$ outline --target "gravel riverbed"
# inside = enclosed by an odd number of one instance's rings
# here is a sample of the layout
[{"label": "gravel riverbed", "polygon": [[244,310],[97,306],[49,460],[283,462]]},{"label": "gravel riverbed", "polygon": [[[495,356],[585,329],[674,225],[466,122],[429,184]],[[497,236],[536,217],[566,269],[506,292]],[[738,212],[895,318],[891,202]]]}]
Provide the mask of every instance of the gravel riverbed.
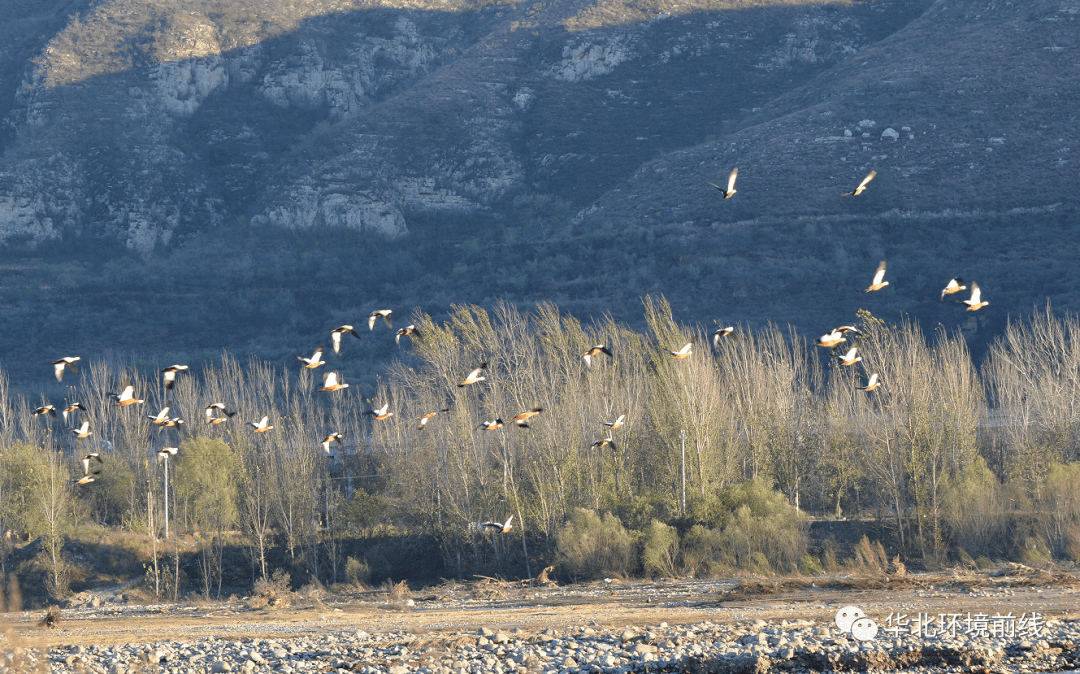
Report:
[{"label": "gravel riverbed", "polygon": [[[248,612],[234,603],[208,607],[116,607],[108,612],[74,609],[57,630],[32,629],[28,612],[21,628],[9,628],[0,645],[0,673],[29,672],[132,674],[136,672],[280,674],[323,672],[370,674],[554,674],[566,672],[647,673],[887,671],[950,672],[1054,672],[1080,669],[1080,619],[1074,589],[1015,589],[993,595],[968,593],[950,596],[932,588],[907,592],[857,592],[835,597],[810,591],[725,605],[721,602],[659,602],[648,596],[645,604],[566,603],[535,605],[528,612],[512,598],[497,605],[468,606],[469,600],[438,602],[438,608],[423,610],[423,602],[385,603],[378,609],[319,607],[313,610]],[[863,642],[837,627],[831,616],[854,595],[876,623],[878,634]],[[916,613],[919,608],[938,610],[943,607],[915,605],[931,595],[947,602],[983,600],[969,613]],[[1030,620],[1035,601],[1054,609]],[[110,632],[109,621],[126,624],[125,631]],[[180,637],[161,638],[172,627]]]}]

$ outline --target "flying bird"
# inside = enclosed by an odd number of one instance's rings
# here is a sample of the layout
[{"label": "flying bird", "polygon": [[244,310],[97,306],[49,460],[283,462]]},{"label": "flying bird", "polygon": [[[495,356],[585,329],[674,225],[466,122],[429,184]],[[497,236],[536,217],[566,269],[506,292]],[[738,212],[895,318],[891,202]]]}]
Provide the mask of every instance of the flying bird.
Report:
[{"label": "flying bird", "polygon": [[481,530],[497,533],[508,533],[512,528],[513,515],[510,515],[504,523],[488,521],[478,523],[477,527]]},{"label": "flying bird", "polygon": [[861,356],[857,355],[858,347],[852,347],[840,360],[840,364],[846,366],[850,366],[862,360]]},{"label": "flying bird", "polygon": [[127,384],[120,394],[110,394],[114,400],[114,406],[129,406],[135,404],[140,404],[144,402],[144,399],[136,399],[133,395],[133,385]]},{"label": "flying bird", "polygon": [[175,457],[178,452],[178,447],[164,447],[158,451],[158,455],[159,461],[166,459],[170,457]]},{"label": "flying bird", "polygon": [[332,392],[346,388],[350,385],[339,381],[337,372],[327,372],[324,377],[323,387],[317,390],[320,392]]},{"label": "flying bird", "polygon": [[361,335],[356,331],[352,325],[343,325],[331,331],[331,337],[334,353],[336,354],[340,353],[342,338],[345,334],[350,334],[359,339],[361,338]]},{"label": "flying bird", "polygon": [[889,285],[889,281],[883,281],[887,265],[886,261],[882,260],[879,264],[871,285],[862,292],[867,293],[879,290]]},{"label": "flying bird", "polygon": [[879,377],[878,373],[873,373],[870,377],[866,386],[863,387],[859,387],[859,389],[866,392],[870,392],[874,390],[880,386],[881,382],[879,381]]},{"label": "flying bird", "polygon": [[103,464],[102,460],[97,452],[91,452],[82,458],[82,462],[84,467],[84,475],[90,474],[90,465],[91,461],[96,461]]},{"label": "flying bird", "polygon": [[160,424],[159,432],[163,428],[170,427],[174,427],[184,423],[183,418],[178,417],[167,419]]},{"label": "flying bird", "polygon": [[181,365],[175,364],[162,370],[163,380],[166,389],[172,389],[178,373],[189,369],[189,365]]},{"label": "flying bird", "polygon": [[593,442],[589,447],[597,447],[601,449],[607,446],[617,449],[612,437],[611,436],[607,437],[607,438]]},{"label": "flying bird", "polygon": [[92,434],[92,431],[89,430],[89,421],[84,421],[79,429],[70,429],[76,438],[85,438]]},{"label": "flying bird", "polygon": [[828,348],[835,348],[841,343],[847,341],[840,330],[834,330],[831,332],[823,335],[816,340],[815,345],[816,346]]},{"label": "flying bird", "polygon": [[369,330],[373,330],[376,320],[381,317],[388,327],[392,328],[393,327],[391,315],[393,310],[387,309],[373,311],[368,317],[369,325]]},{"label": "flying bird", "polygon": [[732,326],[723,327],[723,326],[717,329],[713,334],[713,344],[714,348],[718,348],[720,340],[732,334],[735,328]]},{"label": "flying bird", "polygon": [[38,416],[47,414],[53,416],[51,417],[56,418],[56,414],[55,405],[49,404],[37,408],[33,411],[33,415]]},{"label": "flying bird", "polygon": [[324,451],[327,456],[332,456],[330,449],[330,445],[335,442],[340,445],[342,441],[343,435],[339,431],[331,434],[321,441]]},{"label": "flying bird", "polygon": [[461,381],[457,386],[462,387],[485,380],[485,378],[482,374],[483,370],[487,369],[488,363],[483,361],[478,367],[468,374],[466,378]]},{"label": "flying bird", "polygon": [[94,481],[94,477],[87,475],[74,482],[78,485],[82,485],[90,483]]},{"label": "flying bird", "polygon": [[981,290],[977,283],[971,283],[971,294],[969,300],[956,300],[956,302],[967,305],[967,311],[976,311],[989,304],[985,301],[981,301]]},{"label": "flying bird", "polygon": [[672,358],[679,360],[684,359],[692,355],[692,348],[693,342],[689,342],[677,351],[668,351],[669,354],[671,354]]},{"label": "flying bird", "polygon": [[439,410],[439,412],[431,412],[424,414],[421,418],[419,422],[419,429],[423,430],[427,423],[439,413],[442,412],[448,412],[450,408],[444,408]]},{"label": "flying bird", "polygon": [[867,188],[868,183],[876,176],[876,170],[872,170],[862,181],[857,188],[851,192],[845,193],[839,196],[860,196]]},{"label": "flying bird", "polygon": [[396,343],[400,346],[400,338],[403,336],[408,336],[412,337],[414,334],[418,335],[419,331],[412,324],[399,330],[396,334]]},{"label": "flying bird", "polygon": [[727,189],[724,188],[711,182],[708,183],[721,192],[724,199],[730,199],[736,192],[735,187],[735,183],[738,173],[738,168],[735,168],[730,172],[727,184]]},{"label": "flying bird", "polygon": [[253,428],[255,433],[262,433],[267,432],[274,429],[274,425],[268,425],[268,416],[264,416],[259,422],[249,422]]},{"label": "flying bird", "polygon": [[590,371],[591,369],[591,357],[602,353],[607,355],[612,358],[613,356],[612,352],[604,345],[595,345],[582,354],[582,357]]},{"label": "flying bird", "polygon": [[845,334],[852,332],[858,334],[862,334],[860,330],[853,326],[847,325],[836,328],[834,332]]},{"label": "flying bird", "polygon": [[939,301],[943,301],[944,297],[947,295],[953,294],[967,289],[967,285],[965,285],[963,279],[959,277],[957,277],[950,280],[942,291]]},{"label": "flying bird", "polygon": [[67,424],[69,414],[72,415],[77,411],[88,411],[80,402],[75,402],[68,406],[63,409],[62,412],[65,424]]},{"label": "flying bird", "polygon": [[601,422],[606,426],[614,430],[620,428],[624,423],[626,416],[625,414],[621,414],[614,422]]},{"label": "flying bird", "polygon": [[[209,405],[205,408],[206,422],[208,425],[219,424],[227,421],[238,413],[235,411],[229,412],[223,403],[217,402]],[[225,416],[217,417],[214,410],[220,410]]]},{"label": "flying bird", "polygon": [[388,409],[389,403],[385,403],[381,408],[375,409],[366,413],[372,416],[374,420],[384,420],[388,418],[394,414],[393,412],[389,412]]},{"label": "flying bird", "polygon": [[500,418],[496,418],[496,420],[490,422],[486,421],[481,424],[479,428],[483,430],[496,430],[503,427],[503,420]]},{"label": "flying bird", "polygon": [[81,357],[64,357],[51,363],[54,367],[54,373],[57,381],[62,381],[65,369],[71,370],[72,374],[78,375],[78,369],[75,363],[81,359]]},{"label": "flying bird", "polygon": [[314,369],[326,363],[322,359],[324,347],[320,345],[314,352],[310,358],[305,358],[297,355],[298,359],[305,363],[304,368],[309,369]]},{"label": "flying bird", "polygon": [[527,420],[539,414],[543,411],[541,407],[535,407],[529,411],[518,414],[510,420],[511,422],[521,428],[529,428]]},{"label": "flying bird", "polygon": [[147,415],[153,425],[160,425],[169,420],[169,415],[171,402],[167,401],[165,405],[157,415]]}]

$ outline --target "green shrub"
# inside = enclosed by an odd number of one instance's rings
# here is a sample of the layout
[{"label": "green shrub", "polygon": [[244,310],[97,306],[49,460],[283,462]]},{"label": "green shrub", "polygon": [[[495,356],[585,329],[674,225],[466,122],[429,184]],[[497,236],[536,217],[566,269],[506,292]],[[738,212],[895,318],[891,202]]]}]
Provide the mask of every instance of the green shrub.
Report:
[{"label": "green shrub", "polygon": [[676,575],[675,564],[679,546],[678,532],[674,527],[663,523],[657,520],[652,520],[645,532],[642,560],[643,571],[648,575],[670,577]]},{"label": "green shrub", "polygon": [[1007,528],[1009,513],[1003,508],[1002,488],[994,474],[990,471],[982,457],[977,457],[962,474],[954,475],[945,486],[943,502],[944,519],[953,545],[970,554],[979,555],[1000,552],[1000,546]]},{"label": "green shrub", "polygon": [[[808,532],[804,516],[789,504],[784,495],[771,489],[763,479],[755,479],[721,490],[719,497],[729,510],[721,531],[720,547],[726,561],[732,566],[746,570],[765,569],[790,572],[797,570],[799,561],[807,551]],[[768,563],[762,565],[758,552]]]},{"label": "green shrub", "polygon": [[371,570],[366,561],[359,561],[352,557],[348,557],[346,561],[345,572],[346,577],[349,582],[361,588],[369,584],[371,576]]},{"label": "green shrub", "polygon": [[557,537],[557,553],[560,564],[566,572],[576,578],[597,578],[615,575],[626,575],[633,571],[636,565],[635,544],[634,536],[624,528],[618,518],[607,512],[602,518],[593,511],[578,507],[567,522],[559,529]]},{"label": "green shrub", "polygon": [[1080,464],[1051,464],[1043,481],[1040,497],[1042,514],[1040,525],[1043,540],[1053,557],[1080,561],[1080,494],[1077,489],[1080,485]]}]

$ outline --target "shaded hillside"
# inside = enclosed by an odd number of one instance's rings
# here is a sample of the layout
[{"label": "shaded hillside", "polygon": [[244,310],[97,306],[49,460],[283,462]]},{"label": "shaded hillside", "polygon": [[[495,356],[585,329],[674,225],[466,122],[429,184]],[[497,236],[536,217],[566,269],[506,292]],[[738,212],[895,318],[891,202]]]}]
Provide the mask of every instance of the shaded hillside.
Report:
[{"label": "shaded hillside", "polygon": [[[272,3],[248,12],[228,0],[103,0],[85,5],[5,4],[0,17],[35,34],[1,53],[0,103],[8,132],[0,159],[0,313],[6,324],[0,347],[27,360],[3,363],[18,382],[38,382],[39,363],[65,353],[135,352],[152,361],[211,358],[221,347],[287,362],[341,323],[358,323],[376,306],[393,306],[400,316],[419,305],[438,318],[454,303],[553,300],[582,318],[609,312],[622,321],[640,322],[640,294],[665,293],[683,320],[791,324],[815,335],[864,306],[891,321],[905,314],[964,328],[980,344],[1013,315],[1051,298],[1056,308],[1075,309],[1078,297],[1063,269],[1072,258],[1075,117],[1066,102],[1076,90],[1077,9],[1067,2],[1033,2],[1020,7],[912,0],[865,2],[535,2],[512,4]],[[940,286],[954,274],[979,281],[992,305],[978,319],[936,302]],[[346,373],[367,380],[397,348],[376,338],[356,347]],[[881,258],[889,258],[891,287],[873,296],[859,295]],[[712,188],[737,164],[739,195],[724,202]],[[872,167],[879,176],[858,199],[839,199]]]}]

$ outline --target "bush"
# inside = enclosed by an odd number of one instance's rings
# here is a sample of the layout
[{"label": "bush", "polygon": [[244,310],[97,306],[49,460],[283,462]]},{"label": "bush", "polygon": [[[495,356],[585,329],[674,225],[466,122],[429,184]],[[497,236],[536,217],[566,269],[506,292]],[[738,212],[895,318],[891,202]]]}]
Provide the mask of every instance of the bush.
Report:
[{"label": "bush", "polygon": [[256,608],[268,605],[285,609],[291,605],[293,597],[291,589],[291,578],[289,574],[280,569],[276,569],[269,578],[264,577],[257,580],[254,585],[252,598],[249,602],[249,607]]},{"label": "bush", "polygon": [[655,576],[676,576],[675,563],[679,546],[678,532],[675,528],[656,520],[652,520],[645,532],[645,536],[642,557],[642,563],[645,574]]},{"label": "bush", "polygon": [[606,513],[602,518],[593,511],[578,507],[571,517],[559,530],[557,537],[557,553],[560,564],[566,572],[575,578],[597,578],[616,575],[626,575],[635,569],[635,539],[614,515]]},{"label": "bush", "polygon": [[763,479],[755,479],[722,490],[719,495],[720,501],[726,505],[729,513],[724,522],[719,543],[725,562],[734,567],[766,573],[765,569],[792,572],[797,571],[799,561],[807,553],[808,532],[804,516],[788,503],[784,495],[771,489]]},{"label": "bush", "polygon": [[366,561],[359,561],[352,557],[348,557],[346,561],[345,572],[346,577],[349,582],[361,588],[363,588],[369,584],[371,576],[371,570]]},{"label": "bush", "polygon": [[977,457],[963,473],[955,476],[946,484],[943,501],[944,519],[954,546],[976,556],[1001,552],[999,547],[1007,527],[1009,514],[1003,508],[1002,488],[994,474],[990,471],[982,457]]},{"label": "bush", "polygon": [[720,532],[706,527],[696,523],[683,538],[682,563],[685,572],[696,577],[705,577],[722,575],[731,569],[722,561]]},{"label": "bush", "polygon": [[890,566],[882,544],[878,541],[871,543],[866,535],[862,536],[859,543],[854,549],[855,555],[852,565],[856,571],[866,574],[874,575],[885,574]]},{"label": "bush", "polygon": [[1054,557],[1080,561],[1080,495],[1077,490],[1080,485],[1080,464],[1053,464],[1049,468],[1044,479],[1040,497],[1042,516],[1041,526],[1042,538]]}]

